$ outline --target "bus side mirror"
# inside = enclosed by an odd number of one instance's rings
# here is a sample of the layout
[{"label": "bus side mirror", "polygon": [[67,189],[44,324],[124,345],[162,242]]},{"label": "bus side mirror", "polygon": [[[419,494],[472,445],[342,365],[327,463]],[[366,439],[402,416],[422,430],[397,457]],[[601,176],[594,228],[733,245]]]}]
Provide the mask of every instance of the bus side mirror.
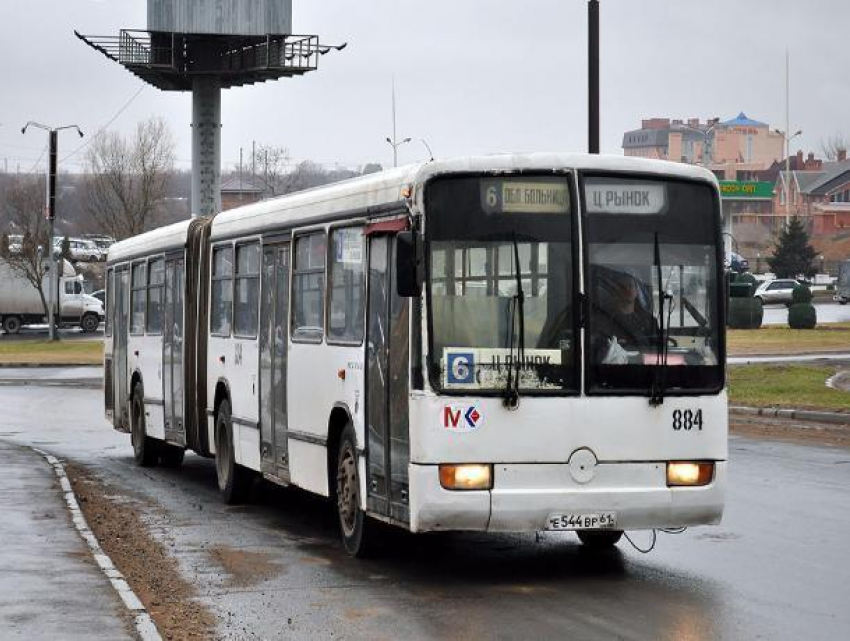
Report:
[{"label": "bus side mirror", "polygon": [[415,233],[411,231],[406,231],[396,234],[396,272],[397,294],[402,297],[417,297],[421,295],[423,278],[422,274],[421,257],[419,253],[419,246]]}]

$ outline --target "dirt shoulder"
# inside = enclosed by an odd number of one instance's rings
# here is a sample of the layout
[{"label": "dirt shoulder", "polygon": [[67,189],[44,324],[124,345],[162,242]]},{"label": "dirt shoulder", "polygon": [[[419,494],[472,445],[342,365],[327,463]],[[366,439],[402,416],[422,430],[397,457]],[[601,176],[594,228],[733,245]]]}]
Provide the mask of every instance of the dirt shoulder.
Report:
[{"label": "dirt shoulder", "polygon": [[69,464],[66,468],[81,508],[90,527],[104,550],[110,557],[148,610],[164,639],[212,639],[215,635],[216,619],[210,611],[193,599],[196,595],[192,586],[181,577],[177,561],[169,556],[163,545],[152,538],[145,523],[140,516],[140,501],[130,500],[121,495],[108,484],[81,467]]},{"label": "dirt shoulder", "polygon": [[846,448],[850,450],[850,427],[844,426],[770,417],[732,415],[729,422],[730,433],[734,435],[783,441],[808,445]]},{"label": "dirt shoulder", "polygon": [[98,340],[50,341],[44,340],[4,341],[0,340],[0,365],[60,364],[65,365],[100,365],[103,361],[103,342]]}]

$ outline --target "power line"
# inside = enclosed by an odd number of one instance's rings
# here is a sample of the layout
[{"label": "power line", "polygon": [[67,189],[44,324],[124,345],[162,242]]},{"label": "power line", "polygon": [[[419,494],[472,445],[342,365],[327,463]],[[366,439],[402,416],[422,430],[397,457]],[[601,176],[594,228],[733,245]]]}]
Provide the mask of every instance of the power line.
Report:
[{"label": "power line", "polygon": [[97,139],[100,135],[118,119],[135,100],[146,87],[143,83],[136,92],[132,96],[118,111],[108,122],[98,129],[96,133],[89,138],[73,151],[68,154],[59,161],[63,163],[84,149]]}]

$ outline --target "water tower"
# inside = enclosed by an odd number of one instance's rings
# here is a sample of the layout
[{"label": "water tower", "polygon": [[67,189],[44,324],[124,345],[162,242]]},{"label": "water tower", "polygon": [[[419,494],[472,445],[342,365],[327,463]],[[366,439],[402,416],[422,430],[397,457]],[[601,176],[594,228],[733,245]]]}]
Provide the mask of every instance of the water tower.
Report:
[{"label": "water tower", "polygon": [[345,45],[323,45],[315,35],[292,35],[292,0],[147,0],[147,30],[122,29],[118,36],[84,36],[75,31],[77,37],[146,82],[164,91],[191,91],[193,96],[193,149],[192,208],[195,215],[213,215],[221,211],[221,89],[300,75],[317,70],[319,57],[333,50],[341,50]]}]

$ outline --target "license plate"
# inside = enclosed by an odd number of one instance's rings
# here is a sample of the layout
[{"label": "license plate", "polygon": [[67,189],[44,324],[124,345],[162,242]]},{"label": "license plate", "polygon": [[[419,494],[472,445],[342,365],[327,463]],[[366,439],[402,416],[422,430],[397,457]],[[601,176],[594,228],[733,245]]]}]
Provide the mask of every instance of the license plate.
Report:
[{"label": "license plate", "polygon": [[616,526],[616,512],[587,513],[551,514],[548,518],[546,524],[548,530],[572,530],[601,529],[612,528]]}]

